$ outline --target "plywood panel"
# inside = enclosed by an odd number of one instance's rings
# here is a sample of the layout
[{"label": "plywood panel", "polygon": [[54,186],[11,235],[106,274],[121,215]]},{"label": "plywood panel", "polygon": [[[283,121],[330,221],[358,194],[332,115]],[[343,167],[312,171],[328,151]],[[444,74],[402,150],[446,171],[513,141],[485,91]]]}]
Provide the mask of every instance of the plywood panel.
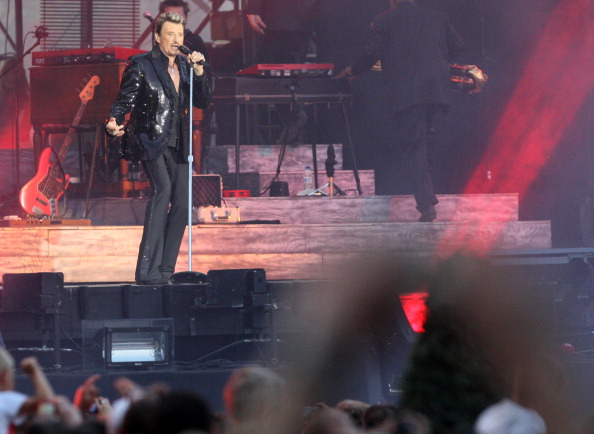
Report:
[{"label": "plywood panel", "polygon": [[487,223],[469,222],[467,223],[440,223],[418,224],[394,223],[325,226],[321,225],[307,225],[307,251],[359,251],[396,250],[431,250],[437,247],[452,249],[478,248],[483,249],[503,249],[534,248],[538,249],[551,248],[551,239],[550,222],[491,222]]},{"label": "plywood panel", "polygon": [[23,257],[36,256],[47,256],[49,249],[48,231],[44,229],[34,228],[21,228],[17,229],[11,228],[0,228],[0,257],[12,257],[19,256]]},{"label": "plywood panel", "polygon": [[99,257],[108,256],[116,256],[137,255],[142,233],[142,226],[122,226],[118,227],[102,226],[75,230],[65,228],[62,230],[50,230],[48,235],[50,244],[49,253],[50,256],[95,256]]},{"label": "plywood panel", "polygon": [[56,271],[51,260],[46,256],[5,256],[0,258],[0,276],[7,273],[25,273],[48,272]]},{"label": "plywood panel", "polygon": [[[192,242],[192,250],[197,253],[205,254],[270,253],[301,253],[306,252],[305,235],[306,228],[302,225],[246,225],[225,224],[221,225],[200,225],[193,227]],[[187,231],[180,251],[187,252]]]},{"label": "plywood panel", "polygon": [[[337,196],[333,197],[273,197],[225,198],[226,206],[231,207],[240,207],[243,221],[256,220],[278,220],[286,224],[319,223],[372,223],[395,222],[416,222],[419,216],[412,196]],[[438,195],[439,201],[437,208],[437,222],[478,220],[497,221],[518,221],[518,194],[480,194],[476,195]],[[141,225],[143,221],[144,211],[148,199],[91,199],[89,218],[97,225]],[[84,201],[71,200],[69,208],[71,213],[68,218],[80,218],[84,209]]]},{"label": "plywood panel", "polygon": [[57,257],[51,262],[53,269],[43,271],[60,271],[64,273],[65,281],[72,282],[133,282],[135,278],[136,254],[132,256],[99,256]]},{"label": "plywood panel", "polygon": [[[538,222],[507,222],[411,223],[272,225],[242,225],[230,224],[193,226],[193,253],[202,254],[300,253],[335,251],[367,251],[400,249],[409,250],[430,250],[443,243],[448,243],[450,248],[464,248],[470,243],[490,245],[499,249],[550,248],[550,221]],[[34,230],[12,229],[3,231],[6,248],[0,252],[0,256],[65,257],[115,257],[136,256],[143,228],[137,226],[119,228],[101,227],[76,230],[64,229]],[[181,247],[181,253],[187,252],[187,232]]]},{"label": "plywood panel", "polygon": [[[242,220],[279,220],[283,223],[371,223],[394,222],[416,222],[419,216],[413,196],[368,196],[350,197],[306,197],[294,198],[290,197],[276,198],[265,197],[253,198],[226,198],[227,207],[240,207]],[[494,194],[492,195],[440,195],[437,207],[437,222],[478,220],[497,221],[518,221],[518,194]]]},{"label": "plywood panel", "polygon": [[[488,250],[551,249],[551,222],[472,222],[448,223],[391,223],[272,225],[201,225],[193,228],[193,269],[200,271],[212,269],[247,268],[264,268],[275,279],[308,279],[328,277],[335,267],[334,257],[370,252],[399,252],[431,254],[434,250],[477,249]],[[11,272],[63,272],[68,282],[108,282],[133,281],[138,248],[142,230],[140,226],[122,227],[82,227],[78,228],[54,227],[45,229],[11,228],[0,229],[0,274]],[[178,271],[187,270],[187,238],[184,238],[178,262]]]}]

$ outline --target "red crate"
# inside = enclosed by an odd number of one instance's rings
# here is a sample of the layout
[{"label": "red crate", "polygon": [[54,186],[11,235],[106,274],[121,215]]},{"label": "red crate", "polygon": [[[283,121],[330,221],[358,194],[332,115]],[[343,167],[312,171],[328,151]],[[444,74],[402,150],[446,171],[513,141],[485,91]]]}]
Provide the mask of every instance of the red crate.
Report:
[{"label": "red crate", "polygon": [[250,197],[250,191],[248,190],[223,190],[223,197],[227,197],[225,198],[232,197]]}]

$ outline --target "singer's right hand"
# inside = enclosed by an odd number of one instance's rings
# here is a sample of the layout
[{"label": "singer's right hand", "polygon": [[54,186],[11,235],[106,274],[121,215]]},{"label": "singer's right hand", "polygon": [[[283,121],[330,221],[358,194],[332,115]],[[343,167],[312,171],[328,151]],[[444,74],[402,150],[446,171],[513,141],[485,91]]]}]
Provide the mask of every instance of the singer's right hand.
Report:
[{"label": "singer's right hand", "polygon": [[264,35],[265,30],[267,27],[266,25],[261,18],[261,16],[256,14],[248,14],[247,17],[251,27],[253,28],[253,30],[262,35]]},{"label": "singer's right hand", "polygon": [[106,125],[106,129],[108,133],[110,135],[118,137],[123,135],[124,133],[124,126],[122,125],[117,125],[116,119],[112,117],[112,119],[111,117]]},{"label": "singer's right hand", "polygon": [[202,76],[204,73],[204,64],[199,62],[204,62],[205,58],[203,54],[195,51],[188,55],[189,60],[192,64],[193,69],[196,76]]},{"label": "singer's right hand", "polygon": [[181,53],[186,55],[194,70],[194,73],[198,76],[202,76],[204,73],[204,66],[206,66],[205,57],[202,53],[195,51],[191,52],[188,48],[183,45],[178,47]]}]

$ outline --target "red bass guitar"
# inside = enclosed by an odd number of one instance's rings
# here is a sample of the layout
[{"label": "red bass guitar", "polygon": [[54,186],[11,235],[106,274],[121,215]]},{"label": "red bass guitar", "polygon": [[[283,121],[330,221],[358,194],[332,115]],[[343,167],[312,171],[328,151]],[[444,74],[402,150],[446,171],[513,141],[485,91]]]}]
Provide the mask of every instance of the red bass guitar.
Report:
[{"label": "red bass guitar", "polygon": [[69,184],[69,177],[62,169],[62,164],[77,128],[88,103],[94,97],[94,89],[100,82],[100,78],[96,75],[91,77],[79,95],[81,102],[80,106],[63,142],[59,151],[49,146],[42,151],[39,158],[38,169],[36,175],[20,189],[19,201],[22,208],[27,214],[58,216],[58,201]]}]

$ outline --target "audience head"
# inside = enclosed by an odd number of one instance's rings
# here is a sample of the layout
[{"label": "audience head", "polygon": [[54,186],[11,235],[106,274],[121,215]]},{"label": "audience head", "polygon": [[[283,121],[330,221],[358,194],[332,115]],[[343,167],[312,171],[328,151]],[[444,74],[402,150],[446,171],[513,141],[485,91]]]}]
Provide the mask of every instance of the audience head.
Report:
[{"label": "audience head", "polygon": [[343,411],[325,406],[323,406],[313,412],[306,420],[301,434],[356,434],[360,431],[354,425],[350,416]]},{"label": "audience head", "polygon": [[408,410],[400,409],[391,405],[373,405],[368,408],[363,417],[365,432],[383,434],[432,434],[431,424],[429,420],[421,414]]},{"label": "audience head", "polygon": [[349,415],[351,419],[355,426],[359,427],[363,426],[363,416],[370,405],[367,403],[358,400],[346,399],[341,401],[336,405],[336,409],[340,410],[344,412]]},{"label": "audience head", "polygon": [[397,407],[390,405],[373,405],[366,410],[363,416],[363,424],[366,432],[373,432],[377,431],[389,433],[395,433],[398,428],[398,411]]},{"label": "audience head", "polygon": [[544,421],[535,411],[524,408],[510,400],[506,399],[489,407],[480,414],[475,425],[475,434],[497,434],[501,433],[512,434],[546,434],[547,430]]},{"label": "audience head", "polygon": [[0,390],[10,390],[14,389],[14,368],[15,364],[14,360],[12,356],[8,351],[3,348],[0,348]]},{"label": "audience head", "polygon": [[[462,255],[454,255],[438,265],[429,284],[428,312],[424,333],[419,335],[412,352],[402,386],[403,394],[401,405],[428,416],[436,432],[472,432],[476,419],[482,411],[506,398],[511,398],[523,406],[532,408],[549,417],[546,424],[564,416],[554,413],[558,401],[560,373],[553,369],[556,365],[550,361],[550,334],[552,317],[542,302],[543,293],[510,272],[493,266],[488,259]],[[554,372],[555,388],[551,388],[550,378]]]},{"label": "audience head", "polygon": [[214,418],[209,406],[207,402],[195,392],[185,391],[172,391],[161,396],[157,404],[155,422],[156,432],[160,434],[177,434],[183,431],[197,431],[210,432]]},{"label": "audience head", "polygon": [[152,397],[146,397],[130,404],[123,418],[121,426],[118,430],[121,434],[134,433],[140,433],[149,434],[156,433],[156,418],[158,407],[158,402],[156,398],[151,396]]},{"label": "audience head", "polygon": [[272,370],[264,367],[254,366],[248,366],[234,371],[229,378],[224,388],[223,398],[229,421],[232,425],[243,424],[253,422],[264,422],[278,415],[278,411],[283,407],[287,398],[285,380]]}]

